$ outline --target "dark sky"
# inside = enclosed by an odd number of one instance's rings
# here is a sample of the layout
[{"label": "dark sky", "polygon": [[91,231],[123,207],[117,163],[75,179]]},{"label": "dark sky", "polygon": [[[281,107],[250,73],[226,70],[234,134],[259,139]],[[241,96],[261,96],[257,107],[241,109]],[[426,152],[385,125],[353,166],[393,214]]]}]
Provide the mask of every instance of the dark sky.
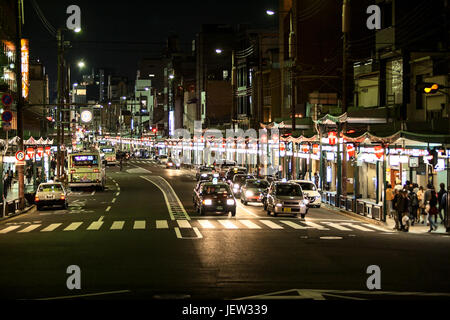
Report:
[{"label": "dark sky", "polygon": [[[141,57],[159,55],[169,33],[175,33],[179,35],[181,43],[187,45],[195,38],[195,34],[199,32],[202,24],[220,23],[229,24],[247,23],[257,27],[276,27],[276,18],[265,14],[266,9],[271,8],[277,9],[278,0],[223,0],[181,1],[167,0],[163,1],[145,0],[108,1],[102,0],[35,0],[47,19],[54,28],[66,25],[67,14],[65,9],[70,5],[75,4],[81,7],[82,32],[80,34],[68,33],[67,38],[73,41],[73,47],[66,54],[67,60],[74,65],[80,59],[84,60],[88,68],[97,67],[114,67],[118,73],[128,76],[132,81],[136,75],[138,61]],[[38,58],[44,63],[50,76],[50,81],[53,87],[56,80],[56,59],[57,53],[56,42],[46,30],[35,12],[30,0],[25,0],[25,23],[23,31],[23,36],[30,39],[30,53],[32,58]],[[73,66],[72,70],[73,78],[79,78],[79,72]],[[130,44],[134,42],[148,42],[148,44]],[[110,41],[117,43],[104,43]]]}]

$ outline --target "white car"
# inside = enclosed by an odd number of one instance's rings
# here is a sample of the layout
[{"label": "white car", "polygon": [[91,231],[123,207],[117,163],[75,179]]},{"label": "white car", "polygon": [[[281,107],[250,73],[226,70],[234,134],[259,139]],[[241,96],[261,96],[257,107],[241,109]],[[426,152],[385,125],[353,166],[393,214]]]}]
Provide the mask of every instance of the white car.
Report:
[{"label": "white car", "polygon": [[321,195],[318,190],[315,184],[312,182],[308,180],[291,180],[288,182],[294,182],[300,185],[306,200],[307,198],[309,201],[308,207],[315,207],[320,208],[321,204]]},{"label": "white car", "polygon": [[38,188],[35,197],[35,202],[37,210],[41,210],[45,206],[61,206],[64,210],[68,208],[67,196],[66,191],[62,183],[56,182],[48,182],[46,183],[41,183]]}]

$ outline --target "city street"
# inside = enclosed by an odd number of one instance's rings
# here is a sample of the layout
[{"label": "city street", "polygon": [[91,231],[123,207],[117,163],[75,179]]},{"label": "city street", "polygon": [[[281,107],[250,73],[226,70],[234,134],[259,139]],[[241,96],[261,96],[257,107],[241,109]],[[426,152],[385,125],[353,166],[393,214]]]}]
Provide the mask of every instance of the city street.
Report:
[{"label": "city street", "polygon": [[[427,294],[448,299],[450,290],[448,267],[450,263],[450,243],[448,235],[432,234],[409,234],[390,230],[336,213],[325,208],[310,209],[305,221],[287,216],[269,217],[259,204],[243,205],[239,202],[236,216],[200,216],[194,211],[192,203],[192,190],[195,184],[195,174],[185,169],[178,170],[168,169],[149,160],[132,160],[120,171],[118,167],[108,167],[107,172],[107,189],[103,192],[94,189],[70,191],[68,210],[46,209],[29,213],[0,222],[0,250],[2,254],[2,268],[0,274],[0,297],[4,299],[38,299],[61,298],[73,295],[93,299],[189,298],[200,299],[235,299],[260,296],[276,292],[280,295],[290,296],[294,292],[330,291],[326,298],[345,299],[367,299],[398,296],[419,299]],[[375,292],[367,290],[366,281],[370,275],[366,271],[371,264],[381,268],[381,290]],[[69,275],[66,271],[71,264],[81,268],[81,290],[69,290],[65,284]]]}]

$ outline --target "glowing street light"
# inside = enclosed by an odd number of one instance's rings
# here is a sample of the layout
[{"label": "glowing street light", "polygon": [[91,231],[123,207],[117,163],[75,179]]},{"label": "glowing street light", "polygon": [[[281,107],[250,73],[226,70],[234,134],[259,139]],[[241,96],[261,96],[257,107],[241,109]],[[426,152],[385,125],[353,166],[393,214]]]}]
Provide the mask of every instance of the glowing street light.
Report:
[{"label": "glowing street light", "polygon": [[224,51],[223,50],[219,48],[214,51],[218,54],[220,54]]},{"label": "glowing street light", "polygon": [[79,28],[74,29],[74,32],[78,33],[81,32],[81,28],[77,27]]},{"label": "glowing street light", "polygon": [[78,61],[78,67],[81,69],[85,67],[85,62],[84,61],[80,61],[79,63]]},{"label": "glowing street light", "polygon": [[270,16],[275,15],[275,12],[272,10],[266,10],[266,14]]}]

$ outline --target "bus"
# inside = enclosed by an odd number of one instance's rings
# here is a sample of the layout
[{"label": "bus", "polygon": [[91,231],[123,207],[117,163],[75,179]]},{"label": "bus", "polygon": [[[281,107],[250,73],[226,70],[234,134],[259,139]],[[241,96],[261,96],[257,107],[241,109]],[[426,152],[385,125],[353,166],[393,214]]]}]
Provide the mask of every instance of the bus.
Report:
[{"label": "bus", "polygon": [[117,161],[115,148],[111,146],[100,146],[100,151],[102,159],[106,160],[108,166],[109,165],[117,165]]},{"label": "bus", "polygon": [[100,153],[97,151],[84,151],[84,152],[68,154],[68,184],[70,188],[83,187],[96,187],[103,191],[106,183],[106,172],[101,160]]}]

